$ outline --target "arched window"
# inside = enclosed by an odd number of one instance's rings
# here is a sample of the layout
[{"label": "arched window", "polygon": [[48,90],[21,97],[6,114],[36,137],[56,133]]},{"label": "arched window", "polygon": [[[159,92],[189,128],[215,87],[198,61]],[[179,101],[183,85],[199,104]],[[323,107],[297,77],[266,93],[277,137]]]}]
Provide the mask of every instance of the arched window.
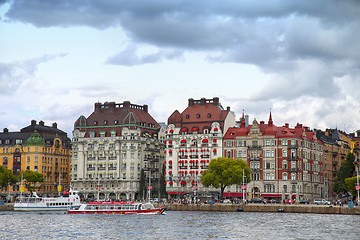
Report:
[{"label": "arched window", "polygon": [[288,175],[285,171],[282,175],[282,180],[287,180],[288,179]]},{"label": "arched window", "polygon": [[287,161],[285,159],[282,164],[283,169],[286,169],[287,167]]}]

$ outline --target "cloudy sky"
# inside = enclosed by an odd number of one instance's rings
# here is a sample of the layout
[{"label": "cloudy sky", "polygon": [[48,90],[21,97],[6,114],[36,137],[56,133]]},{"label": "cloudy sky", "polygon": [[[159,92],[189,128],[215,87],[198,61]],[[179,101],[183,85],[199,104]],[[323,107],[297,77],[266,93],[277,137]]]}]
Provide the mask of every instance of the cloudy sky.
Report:
[{"label": "cloudy sky", "polygon": [[239,119],[244,109],[251,119],[267,120],[271,109],[275,125],[282,125],[286,122],[293,126],[298,122],[317,129],[336,128],[349,132],[360,129],[360,0],[320,0],[304,1],[272,0],[128,0],[66,0],[56,1],[30,0],[0,0],[0,130],[6,127],[15,132],[30,124],[31,119],[44,121],[47,126],[57,121],[59,128],[71,134],[74,122],[80,115],[89,116],[93,110],[95,102],[113,101],[120,103],[127,100],[140,105],[148,104],[151,115],[159,122],[165,122],[174,110],[184,111],[190,98],[196,99],[218,97],[224,107],[230,106]]}]

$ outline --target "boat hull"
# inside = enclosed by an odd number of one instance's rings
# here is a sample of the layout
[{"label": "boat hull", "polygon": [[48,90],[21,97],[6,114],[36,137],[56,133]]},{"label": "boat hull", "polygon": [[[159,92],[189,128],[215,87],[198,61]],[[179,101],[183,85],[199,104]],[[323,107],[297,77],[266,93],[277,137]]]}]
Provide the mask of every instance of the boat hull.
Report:
[{"label": "boat hull", "polygon": [[150,214],[148,215],[157,214],[164,214],[165,209],[160,209],[142,210],[74,210],[68,209],[67,212],[69,214],[123,214],[127,215],[138,214]]}]

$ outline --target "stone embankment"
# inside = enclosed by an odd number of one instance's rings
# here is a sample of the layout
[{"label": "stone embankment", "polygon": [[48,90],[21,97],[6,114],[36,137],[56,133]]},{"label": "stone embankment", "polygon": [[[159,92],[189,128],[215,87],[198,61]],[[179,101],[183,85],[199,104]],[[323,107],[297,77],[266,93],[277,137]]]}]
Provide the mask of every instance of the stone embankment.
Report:
[{"label": "stone embankment", "polygon": [[12,203],[6,203],[4,204],[0,204],[0,211],[13,211],[14,209],[14,204]]},{"label": "stone embankment", "polygon": [[347,207],[320,205],[322,206],[314,205],[300,205],[296,204],[292,205],[274,204],[265,204],[267,205],[259,204],[245,204],[247,205],[239,204],[216,204],[212,205],[206,204],[199,205],[193,204],[183,205],[185,204],[165,204],[164,207],[169,211],[206,211],[229,212],[233,212],[237,211],[242,212],[274,212],[297,213],[303,213],[326,214],[339,214],[360,215],[360,208],[358,207],[351,208]]}]

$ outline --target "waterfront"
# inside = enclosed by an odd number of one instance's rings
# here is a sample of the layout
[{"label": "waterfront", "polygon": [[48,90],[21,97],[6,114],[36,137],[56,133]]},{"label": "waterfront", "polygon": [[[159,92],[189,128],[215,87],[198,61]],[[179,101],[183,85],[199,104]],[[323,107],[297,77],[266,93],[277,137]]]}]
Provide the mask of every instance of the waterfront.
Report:
[{"label": "waterfront", "polygon": [[129,239],[255,239],[358,239],[360,235],[358,224],[360,216],[356,215],[303,214],[285,213],[226,212],[199,212],[177,211],[168,211],[166,215],[104,215],[100,214],[88,215],[68,215],[61,212],[0,212],[0,239]]}]

